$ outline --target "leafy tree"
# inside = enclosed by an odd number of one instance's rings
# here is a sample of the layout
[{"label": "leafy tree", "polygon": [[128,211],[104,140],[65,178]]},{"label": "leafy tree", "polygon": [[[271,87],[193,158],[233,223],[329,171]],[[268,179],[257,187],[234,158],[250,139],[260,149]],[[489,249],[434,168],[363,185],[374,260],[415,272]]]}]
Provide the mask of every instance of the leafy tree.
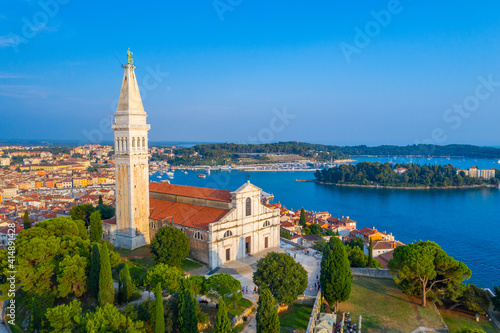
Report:
[{"label": "leafy tree", "polygon": [[78,205],[72,207],[69,213],[72,219],[75,220],[80,220],[85,222],[86,220],[86,216],[85,207],[82,205]]},{"label": "leafy tree", "polygon": [[195,296],[205,294],[206,292],[206,285],[207,279],[202,275],[192,275],[187,278],[188,281],[193,292]]},{"label": "leafy tree", "polygon": [[317,234],[317,235],[321,234],[322,229],[321,228],[318,224],[317,224],[314,223],[310,225],[309,228],[311,232],[311,234]]},{"label": "leafy tree", "polygon": [[320,240],[314,244],[311,248],[322,253],[326,250],[327,244],[326,240],[322,239]]},{"label": "leafy tree", "polygon": [[109,254],[108,249],[105,245],[101,247],[100,255],[101,267],[100,267],[99,290],[98,297],[99,303],[102,307],[108,304],[113,304],[114,300],[114,296],[115,292],[113,282],[110,263],[109,260]]},{"label": "leafy tree", "polygon": [[302,233],[305,235],[307,235],[312,234],[311,229],[308,227],[303,227],[302,229]]},{"label": "leafy tree", "polygon": [[284,253],[279,253],[271,252],[257,262],[257,271],[253,275],[253,282],[260,288],[268,288],[276,300],[281,304],[290,304],[297,299],[299,295],[303,294],[308,284],[307,280],[308,276],[302,265],[294,261],[292,257]]},{"label": "leafy tree", "polygon": [[159,264],[155,265],[149,269],[144,280],[144,286],[149,290],[153,290],[159,282],[161,285],[161,289],[166,291],[171,294],[175,292],[179,289],[180,285],[180,281],[184,275],[183,271],[176,267],[171,267],[165,264]]},{"label": "leafy tree", "polygon": [[289,231],[285,229],[281,229],[280,232],[280,237],[283,238],[290,240],[291,238],[290,233]]},{"label": "leafy tree", "polygon": [[347,245],[352,248],[357,247],[359,247],[361,251],[362,250],[364,249],[364,243],[362,239],[360,238],[355,238],[357,239],[352,239],[345,245]]},{"label": "leafy tree", "polygon": [[30,219],[28,210],[25,210],[25,212],[23,218],[23,227],[24,229],[28,229],[32,227],[31,221]]},{"label": "leafy tree", "polygon": [[60,273],[57,278],[58,282],[57,291],[57,297],[66,297],[73,293],[75,297],[80,297],[85,292],[87,276],[86,271],[88,260],[76,254],[72,256],[68,255],[60,262],[59,269]]},{"label": "leafy tree", "polygon": [[213,333],[230,333],[232,332],[231,325],[229,318],[227,314],[227,308],[225,303],[222,297],[219,299],[218,306],[218,310],[216,320],[215,320]]},{"label": "leafy tree", "polygon": [[302,208],[300,214],[299,224],[303,227],[306,227],[306,223],[305,210],[306,209]]},{"label": "leafy tree", "polygon": [[259,289],[260,291],[256,318],[257,324],[257,333],[280,333],[280,323],[277,309],[275,300],[270,290],[264,287],[263,289]]},{"label": "leafy tree", "polygon": [[368,258],[367,265],[368,267],[372,267],[373,263],[373,242],[371,238],[370,237],[369,242]]},{"label": "leafy tree", "polygon": [[98,299],[99,290],[100,268],[101,265],[100,260],[100,255],[99,248],[97,244],[93,244],[92,251],[91,263],[90,272],[90,280],[89,282],[90,290],[94,298]]},{"label": "leafy tree", "polygon": [[360,248],[356,246],[352,248],[346,245],[345,247],[349,262],[351,267],[366,267],[368,261],[362,250]]},{"label": "leafy tree", "polygon": [[57,306],[56,307],[47,309],[46,317],[51,327],[51,332],[57,332],[72,333],[75,329],[75,319],[80,316],[82,311],[81,304],[78,300],[75,299],[68,304],[65,304]]},{"label": "leafy tree", "polygon": [[492,298],[492,302],[495,311],[500,311],[500,286],[496,287],[494,287],[494,292],[496,296]]},{"label": "leafy tree", "polygon": [[[49,300],[54,290],[64,290],[64,287],[59,288],[59,284],[64,283],[65,274],[71,270],[70,259],[64,261],[67,256],[72,257],[79,255],[78,262],[83,269],[87,269],[90,245],[88,239],[88,234],[82,221],[74,221],[70,218],[58,217],[52,219],[39,222],[32,228],[24,230],[19,234],[16,240],[16,263],[17,279],[20,283],[23,291],[39,298]],[[84,291],[87,276],[78,274],[79,282],[73,277],[71,281],[72,287]],[[9,287],[7,283],[0,286],[5,296]],[[59,269],[63,260],[65,269]]]},{"label": "leafy tree", "polygon": [[102,225],[101,216],[99,211],[96,211],[91,214],[90,219],[90,241],[93,242],[101,242],[102,240],[103,229]]},{"label": "leafy tree", "polygon": [[467,328],[469,327],[462,329],[456,332],[459,333],[487,333],[487,332],[481,329],[473,328]]},{"label": "leafy tree", "polygon": [[42,325],[42,320],[40,310],[38,305],[35,299],[35,297],[32,298],[31,311],[31,330],[37,332],[41,331]]},{"label": "leafy tree", "polygon": [[332,237],[329,242],[327,248],[322,257],[321,265],[320,282],[323,296],[330,305],[335,304],[335,312],[337,309],[339,302],[343,302],[350,298],[352,275],[350,269],[350,264],[342,241],[336,237]]},{"label": "leafy tree", "polygon": [[161,263],[173,266],[180,267],[184,259],[188,256],[190,248],[189,244],[189,240],[182,230],[166,226],[159,229],[156,235],[151,242],[150,248],[153,257],[156,263]]},{"label": "leafy tree", "polygon": [[107,304],[100,307],[94,312],[87,313],[85,316],[77,316],[77,322],[83,327],[83,331],[88,332],[100,332],[123,333],[121,332],[130,333],[145,333],[144,323],[140,321],[134,321],[123,314],[112,304]]},{"label": "leafy tree", "polygon": [[478,313],[485,316],[491,304],[487,291],[479,288],[472,284],[468,285],[464,293],[463,298],[464,298],[463,302],[466,308],[471,311]]},{"label": "leafy tree", "polygon": [[101,218],[104,220],[109,219],[115,216],[115,208],[112,206],[111,205],[99,204],[96,208],[99,212],[101,214]]},{"label": "leafy tree", "polygon": [[206,296],[214,302],[215,301],[220,298],[222,298],[226,304],[239,300],[242,297],[241,292],[241,283],[236,279],[230,275],[223,273],[211,275],[207,280],[205,284]]},{"label": "leafy tree", "polygon": [[125,263],[123,268],[121,269],[119,274],[120,280],[120,300],[124,302],[128,302],[132,296],[134,287],[132,281],[127,263]]},{"label": "leafy tree", "polygon": [[161,283],[158,283],[156,287],[155,294],[155,299],[156,303],[155,306],[155,333],[164,333],[165,331],[164,309],[163,304],[163,298],[161,286]]},{"label": "leafy tree", "polygon": [[197,319],[196,308],[196,301],[188,284],[187,280],[181,278],[181,288],[179,294],[178,311],[178,315],[179,329],[181,333],[198,333]]},{"label": "leafy tree", "polygon": [[435,289],[445,290],[450,287],[455,283],[459,283],[471,277],[471,271],[464,263],[457,261],[450,256],[435,243],[428,241],[420,241],[420,242],[398,247],[394,250],[393,258],[389,263],[389,267],[392,271],[395,281],[403,292],[408,293],[420,293],[422,300],[422,306],[426,305],[426,296]]}]

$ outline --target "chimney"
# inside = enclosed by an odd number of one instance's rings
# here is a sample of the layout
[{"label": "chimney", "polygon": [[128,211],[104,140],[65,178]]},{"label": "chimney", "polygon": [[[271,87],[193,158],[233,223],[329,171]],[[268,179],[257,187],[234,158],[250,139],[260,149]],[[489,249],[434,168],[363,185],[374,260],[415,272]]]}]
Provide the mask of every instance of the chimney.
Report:
[{"label": "chimney", "polygon": [[376,230],[375,226],[373,226],[372,229],[375,230]]},{"label": "chimney", "polygon": [[349,216],[347,216],[346,219],[349,220]]}]

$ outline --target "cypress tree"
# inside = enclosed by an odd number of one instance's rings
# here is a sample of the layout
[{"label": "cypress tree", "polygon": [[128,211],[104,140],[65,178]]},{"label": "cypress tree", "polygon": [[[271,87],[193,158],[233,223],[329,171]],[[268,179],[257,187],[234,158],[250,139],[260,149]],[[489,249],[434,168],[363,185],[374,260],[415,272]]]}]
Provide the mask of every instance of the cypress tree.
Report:
[{"label": "cypress tree", "polygon": [[99,305],[103,306],[107,304],[114,304],[114,296],[115,292],[113,282],[109,258],[109,254],[107,246],[103,245],[100,252],[100,267],[99,290],[98,295]]},{"label": "cypress tree", "polygon": [[32,298],[31,313],[31,325],[32,331],[40,332],[42,325],[41,321],[41,317],[38,304],[34,297]]},{"label": "cypress tree", "polygon": [[305,211],[304,208],[302,208],[300,214],[300,218],[299,223],[302,227],[306,227],[307,224],[306,223]]},{"label": "cypress tree", "polygon": [[104,205],[102,195],[99,195],[99,199],[98,204],[99,206]]},{"label": "cypress tree", "polygon": [[372,240],[370,237],[369,244],[369,248],[368,261],[367,265],[368,267],[372,267],[373,265],[373,247]]},{"label": "cypress tree", "polygon": [[194,296],[186,279],[181,279],[181,289],[179,294],[178,311],[178,316],[179,328],[181,333],[199,333],[198,329],[196,312],[195,308],[196,304]]},{"label": "cypress tree", "polygon": [[133,288],[134,288],[127,263],[125,263],[124,266],[120,272],[120,300],[124,302],[128,302],[128,301],[132,296],[133,292]]},{"label": "cypress tree", "polygon": [[323,297],[330,305],[335,304],[335,311],[337,311],[338,302],[346,301],[349,298],[351,290],[352,275],[350,269],[350,263],[344,246],[341,240],[332,236],[323,254],[321,265],[320,280]]},{"label": "cypress tree", "polygon": [[24,229],[28,229],[31,228],[31,221],[29,217],[29,213],[28,210],[25,210],[24,216],[23,219],[23,225]]},{"label": "cypress tree", "polygon": [[155,294],[155,301],[156,299],[155,308],[155,333],[164,333],[165,331],[164,309],[163,302],[163,298],[161,286],[161,283],[159,282],[156,287]]},{"label": "cypress tree", "polygon": [[100,261],[100,257],[99,248],[97,244],[93,244],[92,251],[91,263],[90,272],[90,290],[93,296],[97,299],[99,294],[100,267],[101,263]]},{"label": "cypress tree", "polygon": [[90,216],[90,241],[93,242],[101,242],[102,238],[103,230],[100,212],[98,211],[94,211]]},{"label": "cypress tree", "polygon": [[262,288],[264,289],[260,289],[258,305],[256,318],[257,324],[257,333],[280,333],[280,325],[277,307],[276,306],[276,302],[270,290],[266,288]]},{"label": "cypress tree", "polygon": [[230,333],[232,332],[231,328],[231,324],[229,318],[227,314],[227,308],[225,302],[224,303],[222,296],[219,300],[218,305],[218,310],[216,320],[214,324],[214,329],[213,333]]}]

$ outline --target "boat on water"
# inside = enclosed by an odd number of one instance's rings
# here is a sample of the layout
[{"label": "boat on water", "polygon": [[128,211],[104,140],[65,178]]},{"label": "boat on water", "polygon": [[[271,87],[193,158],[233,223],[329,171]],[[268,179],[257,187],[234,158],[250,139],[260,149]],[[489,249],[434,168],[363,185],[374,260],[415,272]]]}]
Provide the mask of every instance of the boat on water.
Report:
[{"label": "boat on water", "polygon": [[206,178],[206,175],[204,174],[198,174],[198,178]]},{"label": "boat on water", "polygon": [[167,176],[172,177],[174,177],[174,172],[167,172],[167,174],[166,172]]},{"label": "boat on water", "polygon": [[231,169],[231,167],[229,166],[222,166],[221,169],[221,171],[230,171]]},{"label": "boat on water", "polygon": [[158,179],[161,179],[161,176],[157,176]]},{"label": "boat on water", "polygon": [[500,164],[500,159],[496,162],[499,164]]},{"label": "boat on water", "polygon": [[188,174],[188,172],[186,171],[184,171],[184,174]]}]

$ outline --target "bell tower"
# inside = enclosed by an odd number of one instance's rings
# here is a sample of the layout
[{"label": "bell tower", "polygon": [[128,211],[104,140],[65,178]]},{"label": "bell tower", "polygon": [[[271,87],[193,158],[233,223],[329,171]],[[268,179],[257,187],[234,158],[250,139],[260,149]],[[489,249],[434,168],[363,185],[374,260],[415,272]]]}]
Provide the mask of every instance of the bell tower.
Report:
[{"label": "bell tower", "polygon": [[136,68],[133,64],[132,53],[128,49],[128,64],[121,66],[125,69],[117,109],[114,115],[114,123],[112,127],[114,133],[115,155],[116,207],[116,218],[117,228],[115,246],[120,248],[133,249],[149,244],[149,179],[148,156],[148,131],[151,127],[146,122],[147,115],[144,110],[134,70]]}]

